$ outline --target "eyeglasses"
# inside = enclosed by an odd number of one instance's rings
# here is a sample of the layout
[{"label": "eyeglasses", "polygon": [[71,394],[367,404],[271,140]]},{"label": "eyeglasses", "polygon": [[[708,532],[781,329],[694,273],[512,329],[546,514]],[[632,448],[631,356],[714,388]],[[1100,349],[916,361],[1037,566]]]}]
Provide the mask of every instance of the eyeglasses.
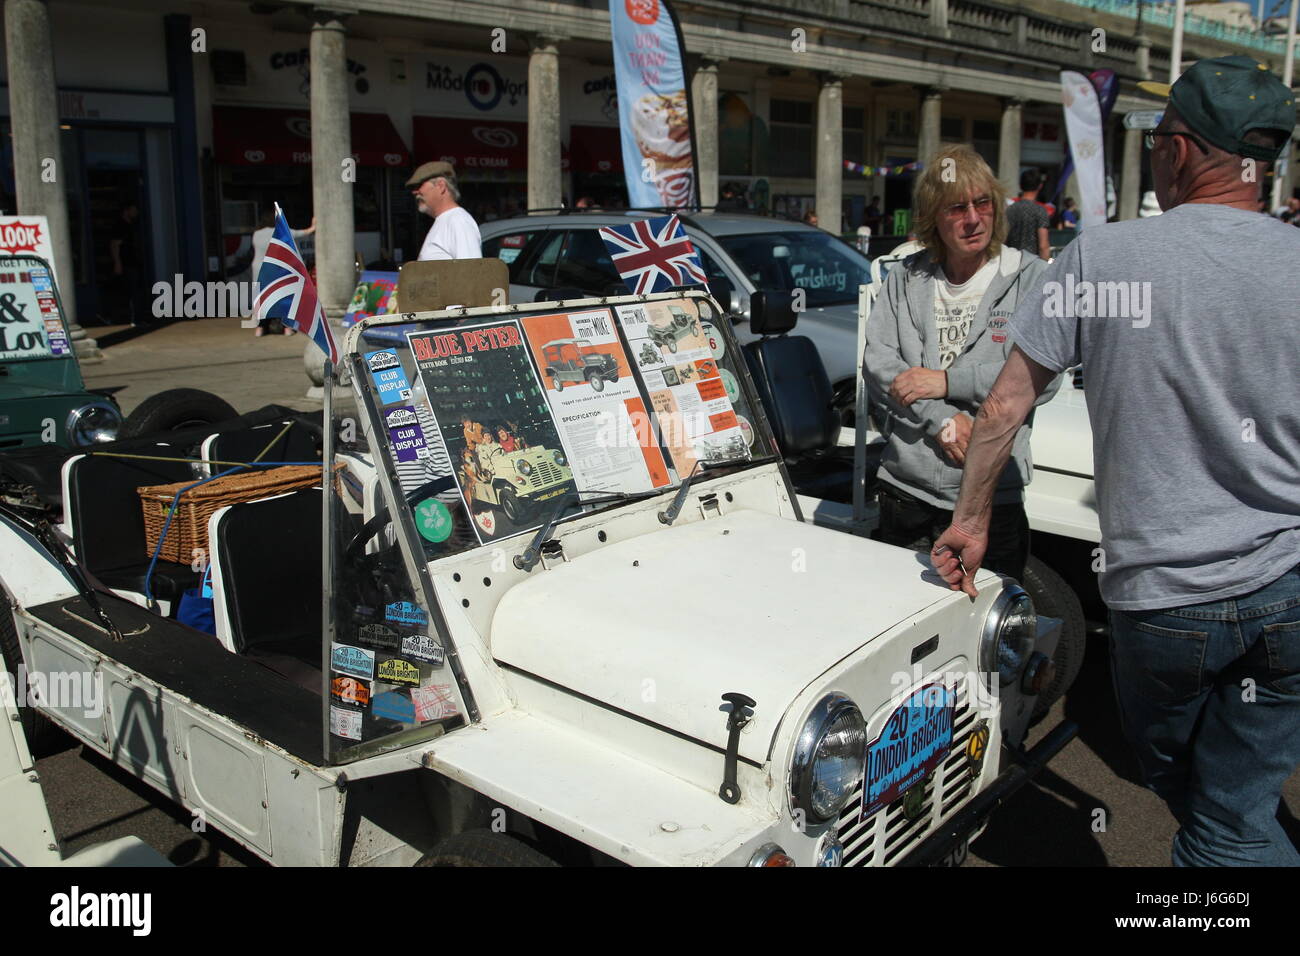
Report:
[{"label": "eyeglasses", "polygon": [[992,198],[988,196],[980,196],[971,201],[952,204],[943,208],[943,214],[950,219],[957,219],[964,218],[968,208],[973,207],[976,213],[980,215],[988,214],[992,210],[993,204]]},{"label": "eyeglasses", "polygon": [[1147,133],[1144,137],[1144,142],[1147,149],[1152,151],[1155,147],[1155,138],[1161,136],[1185,136],[1198,146],[1202,153],[1208,153],[1208,149],[1197,137],[1190,133],[1183,131],[1153,131]]}]

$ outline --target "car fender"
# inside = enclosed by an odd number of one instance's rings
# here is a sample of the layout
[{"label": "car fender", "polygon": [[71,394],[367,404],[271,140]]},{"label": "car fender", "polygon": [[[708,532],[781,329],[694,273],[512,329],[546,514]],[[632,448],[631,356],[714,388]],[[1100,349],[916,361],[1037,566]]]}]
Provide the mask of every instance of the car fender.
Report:
[{"label": "car fender", "polygon": [[13,599],[22,607],[30,607],[75,596],[79,589],[61,565],[27,529],[0,512],[0,581]]}]

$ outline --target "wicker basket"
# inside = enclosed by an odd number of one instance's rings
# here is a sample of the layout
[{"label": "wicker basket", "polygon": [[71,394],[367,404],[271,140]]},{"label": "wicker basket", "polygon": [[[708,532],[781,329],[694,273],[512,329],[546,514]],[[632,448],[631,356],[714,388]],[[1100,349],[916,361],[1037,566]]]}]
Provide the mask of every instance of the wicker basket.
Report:
[{"label": "wicker basket", "polygon": [[[189,490],[181,496],[159,555],[161,560],[188,564],[193,561],[196,549],[208,550],[208,521],[215,512],[225,506],[269,497],[319,485],[322,472],[320,466],[283,466],[235,474],[213,480]],[[153,556],[177,491],[195,482],[191,480],[162,485],[137,487],[142,504],[148,556]]]}]

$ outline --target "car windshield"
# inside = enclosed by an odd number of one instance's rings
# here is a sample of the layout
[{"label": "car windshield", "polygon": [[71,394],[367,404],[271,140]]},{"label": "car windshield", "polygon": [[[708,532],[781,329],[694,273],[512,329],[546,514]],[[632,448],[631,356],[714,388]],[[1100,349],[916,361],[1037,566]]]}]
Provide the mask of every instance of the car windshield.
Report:
[{"label": "car windshield", "polygon": [[438,505],[409,502],[430,559],[536,530],[558,499],[577,490],[631,494],[668,492],[697,466],[752,459],[750,448],[770,448],[744,388],[738,348],[729,345],[713,301],[699,292],[669,298],[629,299],[574,312],[540,305],[515,312],[377,324],[362,330],[356,343],[362,405],[373,405],[372,431],[402,494],[411,494],[442,478]]},{"label": "car windshield", "polygon": [[830,234],[818,231],[791,230],[786,232],[724,236],[715,238],[742,269],[757,290],[792,291],[798,288],[805,290],[807,305],[814,307],[856,302],[860,285],[870,283],[870,262],[866,257]]}]

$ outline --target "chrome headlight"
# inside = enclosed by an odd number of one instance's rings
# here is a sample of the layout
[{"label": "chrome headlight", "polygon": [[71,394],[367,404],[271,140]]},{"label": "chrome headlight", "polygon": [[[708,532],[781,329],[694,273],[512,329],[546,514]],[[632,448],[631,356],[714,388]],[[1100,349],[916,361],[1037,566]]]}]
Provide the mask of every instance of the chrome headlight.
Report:
[{"label": "chrome headlight", "polygon": [[115,440],[122,421],[120,411],[112,404],[105,402],[93,402],[73,410],[69,415],[66,428],[70,440],[74,445],[83,446]]},{"label": "chrome headlight", "polygon": [[1017,679],[1029,658],[1033,648],[1037,629],[1036,613],[1031,598],[1021,587],[1010,583],[994,602],[985,622],[979,653],[980,669],[987,674],[997,673],[1000,685],[1008,685]]},{"label": "chrome headlight", "polygon": [[516,461],[515,465],[516,469],[522,476],[530,476],[534,468],[525,460],[521,459]]},{"label": "chrome headlight", "polygon": [[553,452],[554,461],[558,466],[563,467],[567,465],[567,461],[562,452],[558,451]]},{"label": "chrome headlight", "polygon": [[791,768],[791,802],[794,809],[803,811],[810,823],[823,823],[838,816],[847,805],[864,775],[867,743],[865,721],[858,707],[843,694],[833,693],[819,700],[803,726],[796,741]]}]

